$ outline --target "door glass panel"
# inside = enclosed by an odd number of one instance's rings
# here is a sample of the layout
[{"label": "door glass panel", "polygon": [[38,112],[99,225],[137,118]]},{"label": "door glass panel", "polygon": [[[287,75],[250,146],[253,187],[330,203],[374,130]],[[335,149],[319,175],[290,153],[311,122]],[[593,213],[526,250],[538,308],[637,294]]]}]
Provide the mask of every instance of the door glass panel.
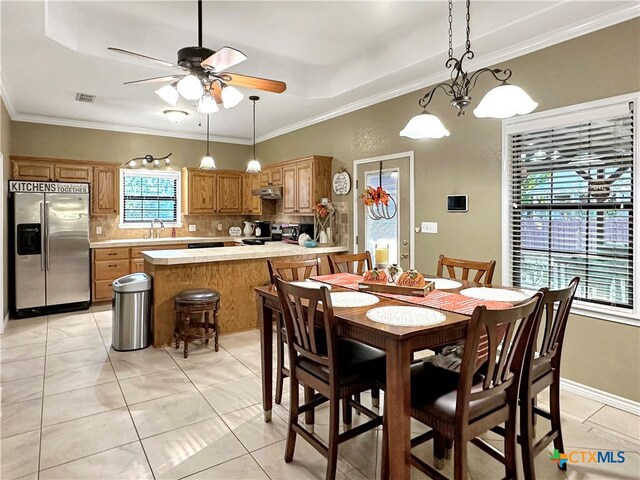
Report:
[{"label": "door glass panel", "polygon": [[[393,218],[389,219],[373,220],[367,215],[365,210],[365,249],[374,254],[376,245],[389,247],[389,263],[399,263],[398,251],[399,223],[400,216],[398,212]],[[382,177],[382,188],[395,200],[397,209],[400,210],[399,195],[399,180],[398,169],[389,169],[383,170]],[[366,185],[376,187],[380,184],[379,173],[378,171],[365,172]],[[393,207],[391,201],[389,205],[390,213],[393,213]]]}]

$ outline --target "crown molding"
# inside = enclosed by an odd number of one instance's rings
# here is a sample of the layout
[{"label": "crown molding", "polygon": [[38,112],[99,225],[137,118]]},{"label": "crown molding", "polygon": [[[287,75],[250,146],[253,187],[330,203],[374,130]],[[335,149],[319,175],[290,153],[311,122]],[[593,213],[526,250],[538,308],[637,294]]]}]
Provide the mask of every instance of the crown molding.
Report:
[{"label": "crown molding", "polygon": [[[613,10],[606,14],[543,34],[528,41],[515,44],[493,53],[485,56],[479,61],[468,62],[469,71],[486,67],[530,53],[622,22],[640,16],[640,2]],[[257,143],[261,142],[352,112],[433,85],[449,78],[449,71],[444,71],[423,78],[419,80],[407,83],[305,120],[277,129],[256,138]]]},{"label": "crown molding", "polygon": [[1,69],[0,70],[0,94],[11,119],[13,120],[16,115],[14,107],[12,103],[9,95],[6,88],[6,83],[4,80]]},{"label": "crown molding", "polygon": [[[179,132],[175,132],[130,126],[118,126],[111,124],[78,120],[74,120],[32,115],[15,114],[11,119],[14,121],[63,126],[80,128],[129,133],[177,138],[206,141],[206,135],[194,134]],[[210,141],[244,145],[252,145],[252,141],[248,139],[241,139],[233,137],[217,136],[210,135]]]}]

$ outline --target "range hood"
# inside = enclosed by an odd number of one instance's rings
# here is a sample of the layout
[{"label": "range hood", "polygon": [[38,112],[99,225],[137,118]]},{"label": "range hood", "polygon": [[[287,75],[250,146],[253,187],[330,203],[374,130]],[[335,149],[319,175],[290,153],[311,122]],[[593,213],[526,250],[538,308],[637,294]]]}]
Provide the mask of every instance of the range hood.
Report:
[{"label": "range hood", "polygon": [[252,190],[252,195],[260,197],[264,199],[270,199],[277,200],[282,198],[282,187],[275,187],[265,187],[258,189]]}]

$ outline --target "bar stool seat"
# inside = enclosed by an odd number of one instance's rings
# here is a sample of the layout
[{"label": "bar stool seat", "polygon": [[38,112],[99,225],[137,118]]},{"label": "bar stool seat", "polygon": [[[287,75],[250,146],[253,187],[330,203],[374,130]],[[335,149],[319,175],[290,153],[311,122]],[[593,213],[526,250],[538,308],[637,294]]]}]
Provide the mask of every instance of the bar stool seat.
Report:
[{"label": "bar stool seat", "polygon": [[176,326],[174,332],[176,350],[180,347],[180,341],[184,342],[184,358],[188,358],[188,350],[189,342],[195,340],[204,340],[205,344],[209,344],[209,339],[214,338],[214,350],[219,352],[219,330],[218,319],[219,313],[220,293],[210,289],[203,288],[184,290],[174,296],[174,304],[176,315]]}]

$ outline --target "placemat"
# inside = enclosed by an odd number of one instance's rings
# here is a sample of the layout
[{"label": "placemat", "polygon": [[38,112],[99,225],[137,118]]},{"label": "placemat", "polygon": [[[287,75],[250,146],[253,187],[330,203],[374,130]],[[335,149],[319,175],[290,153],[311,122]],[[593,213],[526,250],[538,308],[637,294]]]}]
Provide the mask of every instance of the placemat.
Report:
[{"label": "placemat", "polygon": [[386,306],[371,309],[367,311],[366,316],[371,320],[388,325],[399,326],[428,326],[438,324],[445,321],[446,317],[443,313],[433,310],[425,308],[406,306]]},{"label": "placemat", "polygon": [[379,302],[379,298],[375,295],[364,293],[347,291],[349,292],[335,292],[330,294],[333,307],[341,308],[342,307],[360,307],[373,305]]}]

